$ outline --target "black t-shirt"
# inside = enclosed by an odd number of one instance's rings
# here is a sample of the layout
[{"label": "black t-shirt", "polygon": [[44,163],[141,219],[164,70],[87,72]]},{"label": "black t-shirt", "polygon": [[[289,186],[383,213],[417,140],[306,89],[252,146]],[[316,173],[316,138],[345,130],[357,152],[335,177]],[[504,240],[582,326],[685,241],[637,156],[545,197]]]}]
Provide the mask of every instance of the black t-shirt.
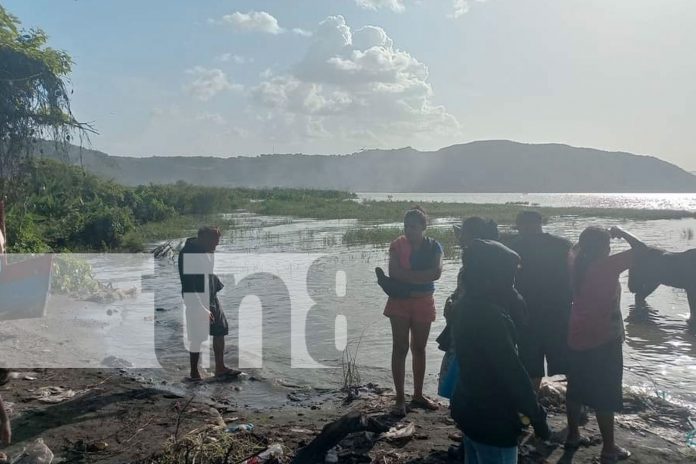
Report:
[{"label": "black t-shirt", "polygon": [[217,293],[224,287],[218,277],[213,273],[214,265],[213,257],[212,253],[208,253],[198,244],[197,239],[192,237],[187,239],[184,246],[179,253],[178,262],[178,269],[181,283],[182,293],[205,293],[204,278],[204,274],[184,274],[184,263],[185,255],[196,254],[200,254],[204,260],[207,275],[209,276],[210,300],[211,305],[217,304]]},{"label": "black t-shirt", "polygon": [[517,276],[516,287],[524,298],[531,316],[539,315],[539,313],[569,309],[572,298],[572,291],[568,268],[568,254],[572,246],[571,242],[563,238],[544,233],[531,235],[517,236],[509,242],[509,247],[518,253],[521,258],[521,268]]}]

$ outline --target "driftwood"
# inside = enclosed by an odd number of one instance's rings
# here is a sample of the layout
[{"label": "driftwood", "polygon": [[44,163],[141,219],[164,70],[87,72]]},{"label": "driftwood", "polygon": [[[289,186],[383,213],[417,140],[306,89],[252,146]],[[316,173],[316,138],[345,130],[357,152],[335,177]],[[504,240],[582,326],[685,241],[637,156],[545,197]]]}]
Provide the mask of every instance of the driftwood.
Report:
[{"label": "driftwood", "polygon": [[324,426],[321,433],[310,443],[299,451],[293,459],[292,464],[304,464],[323,463],[327,452],[334,447],[340,442],[349,434],[362,431],[369,431],[379,434],[387,431],[388,427],[374,418],[370,417],[359,412],[352,412],[337,420]]}]

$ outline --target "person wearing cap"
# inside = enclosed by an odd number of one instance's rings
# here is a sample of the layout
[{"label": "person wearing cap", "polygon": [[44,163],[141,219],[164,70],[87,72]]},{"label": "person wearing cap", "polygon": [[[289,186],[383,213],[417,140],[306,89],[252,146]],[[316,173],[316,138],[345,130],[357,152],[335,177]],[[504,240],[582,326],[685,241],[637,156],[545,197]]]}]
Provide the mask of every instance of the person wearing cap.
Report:
[{"label": "person wearing cap", "polygon": [[463,251],[464,265],[462,276],[467,291],[456,301],[452,317],[452,328],[460,374],[451,403],[451,415],[464,434],[463,442],[466,462],[470,464],[505,464],[517,462],[518,440],[529,422],[539,438],[548,439],[550,434],[544,409],[539,405],[536,394],[528,375],[518,355],[516,327],[509,313],[510,295],[520,259],[516,253],[498,242],[486,240],[475,240]]},{"label": "person wearing cap", "polygon": [[543,232],[543,217],[537,211],[521,211],[516,219],[517,236],[509,242],[509,247],[521,257],[521,269],[517,276],[516,287],[526,302],[527,310],[527,328],[521,336],[525,339],[521,346],[521,357],[537,391],[540,387],[544,375],[553,376],[567,373],[568,354],[567,343],[568,326],[572,301],[572,292],[567,263],[572,243],[564,238]]}]

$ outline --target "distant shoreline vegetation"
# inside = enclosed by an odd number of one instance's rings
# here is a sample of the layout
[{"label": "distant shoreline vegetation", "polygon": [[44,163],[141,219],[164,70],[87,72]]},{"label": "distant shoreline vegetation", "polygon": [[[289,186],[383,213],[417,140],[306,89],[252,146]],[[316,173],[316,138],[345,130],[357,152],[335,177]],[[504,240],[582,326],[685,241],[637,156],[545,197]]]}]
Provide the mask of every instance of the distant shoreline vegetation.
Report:
[{"label": "distant shoreline vegetation", "polygon": [[[193,233],[201,223],[217,224],[225,228],[235,228],[234,220],[224,219],[222,214],[242,210],[257,214],[320,219],[355,219],[366,225],[397,223],[401,221],[404,211],[412,206],[415,202],[397,201],[359,201],[354,193],[332,190],[293,189],[283,188],[259,189],[196,186],[182,182],[167,185],[125,186],[86,172],[78,167],[55,161],[44,159],[33,161],[30,172],[19,188],[21,201],[7,205],[7,229],[10,252],[144,251],[144,242],[177,238]],[[502,224],[511,224],[519,211],[532,208],[549,218],[564,216],[644,220],[694,218],[695,212],[668,210],[532,207],[522,204],[479,204],[432,202],[419,202],[432,218],[459,218],[476,215],[488,217]],[[346,232],[345,244],[381,243],[388,234],[392,239],[394,230],[363,228]],[[451,240],[443,236],[444,243]]]}]

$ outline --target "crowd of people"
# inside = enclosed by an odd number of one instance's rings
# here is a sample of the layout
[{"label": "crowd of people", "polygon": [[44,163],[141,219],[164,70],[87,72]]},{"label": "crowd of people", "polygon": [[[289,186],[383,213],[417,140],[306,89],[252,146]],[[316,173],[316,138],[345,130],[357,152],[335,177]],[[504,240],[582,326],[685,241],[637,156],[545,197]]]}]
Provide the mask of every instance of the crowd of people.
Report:
[{"label": "crowd of people", "polygon": [[[614,414],[622,409],[622,389],[624,328],[620,307],[620,274],[629,269],[646,245],[622,228],[587,227],[580,235],[577,243],[544,232],[542,215],[534,211],[523,211],[516,217],[517,234],[503,241],[495,222],[478,217],[466,218],[455,230],[462,252],[456,288],[444,305],[445,328],[436,341],[444,353],[437,393],[450,400],[451,414],[464,436],[461,448],[467,464],[517,463],[518,441],[525,427],[531,426],[540,439],[550,439],[551,433],[538,396],[543,377],[563,374],[567,377],[567,433],[564,439],[566,449],[590,444],[578,429],[585,406],[594,410],[602,438],[601,464],[610,464],[630,457],[630,452],[615,443],[614,435]],[[443,271],[443,247],[427,235],[428,217],[423,209],[415,206],[404,215],[404,234],[393,241],[389,249],[388,276],[381,268],[376,269],[378,283],[389,297],[383,312],[390,320],[393,342],[391,365],[396,395],[392,413],[403,418],[410,407],[436,410],[440,405],[423,394],[426,365],[426,347],[432,323],[436,320],[435,285]],[[186,315],[191,380],[201,380],[200,355],[202,343],[212,336],[216,377],[235,377],[241,372],[225,366],[224,353],[228,324],[216,294],[224,287],[214,272],[213,254],[222,235],[218,228],[202,227],[196,237],[188,239],[179,256],[179,268]],[[0,396],[0,444],[8,445],[11,440],[10,422]],[[411,351],[414,391],[407,406],[405,390],[406,358]],[[611,239],[624,239],[631,247],[627,251],[611,254]],[[0,386],[9,380],[9,370],[0,368]],[[193,271],[183,272],[185,256],[199,258],[189,261]],[[5,244],[0,228],[0,254]]]},{"label": "crowd of people", "polygon": [[[564,439],[566,448],[570,449],[589,444],[588,438],[580,435],[579,426],[584,406],[594,409],[602,437],[601,464],[610,464],[630,457],[630,452],[616,444],[614,438],[614,414],[622,409],[622,388],[624,328],[620,308],[620,274],[630,268],[635,254],[646,247],[640,240],[617,226],[610,229],[590,227],[582,232],[577,243],[543,232],[543,217],[533,210],[519,213],[516,222],[517,235],[502,241],[496,223],[479,217],[468,218],[455,228],[462,251],[462,261],[455,290],[445,304],[446,327],[437,339],[440,349],[445,351],[440,372],[439,394],[450,399],[451,415],[463,433],[462,450],[467,464],[504,464],[517,462],[519,439],[529,424],[540,439],[548,440],[551,436],[544,409],[539,403],[538,394],[543,377],[564,374],[567,379],[567,433]],[[423,395],[425,348],[431,324],[435,320],[434,285],[442,273],[442,245],[426,236],[428,218],[422,208],[414,207],[404,216],[404,234],[392,242],[389,251],[389,276],[377,267],[378,283],[389,297],[383,314],[390,319],[393,337],[392,368],[396,397],[393,413],[402,417],[407,411],[404,391],[405,361],[409,346],[412,352],[414,393],[411,407],[434,409],[438,405]],[[623,239],[631,245],[630,250],[611,255],[611,239]]]}]

